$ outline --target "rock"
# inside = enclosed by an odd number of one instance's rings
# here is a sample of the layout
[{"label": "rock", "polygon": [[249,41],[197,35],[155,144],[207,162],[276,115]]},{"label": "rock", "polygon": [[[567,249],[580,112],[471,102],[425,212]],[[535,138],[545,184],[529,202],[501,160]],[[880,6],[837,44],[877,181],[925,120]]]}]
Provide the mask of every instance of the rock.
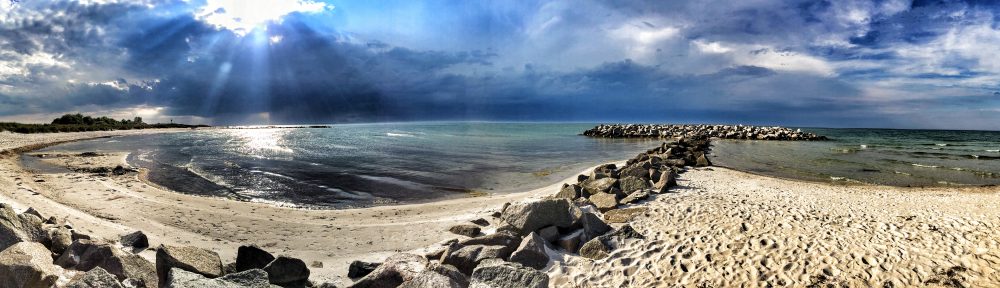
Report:
[{"label": "rock", "polygon": [[79,232],[75,230],[71,230],[71,238],[73,241],[80,240],[91,240],[92,238],[88,235],[80,233],[77,233]]},{"label": "rock", "polygon": [[236,260],[234,265],[235,271],[239,272],[254,269],[262,269],[272,262],[275,258],[272,254],[254,245],[243,245],[238,248],[237,253]]},{"label": "rock", "polygon": [[595,206],[599,211],[603,212],[611,210],[617,208],[618,204],[617,196],[613,194],[605,193],[599,193],[592,195],[589,199]]},{"label": "rock", "polygon": [[479,288],[483,288],[487,287],[494,288],[543,288],[548,287],[549,278],[545,273],[513,263],[501,261],[489,261],[476,268],[471,277],[470,282],[470,287]]},{"label": "rock", "polygon": [[674,167],[681,167],[685,166],[686,162],[684,159],[667,159],[663,162],[667,165]]},{"label": "rock", "polygon": [[619,241],[626,239],[644,239],[645,237],[635,230],[629,225],[624,225],[618,229],[608,235],[614,238]]},{"label": "rock", "polygon": [[612,248],[607,241],[606,237],[602,236],[600,237],[594,238],[586,242],[579,250],[580,256],[587,258],[596,260],[598,259],[602,259],[608,256]]},{"label": "rock", "polygon": [[405,253],[399,253],[389,257],[373,271],[369,274],[360,279],[349,287],[362,288],[369,288],[397,287],[402,284],[415,278],[425,271],[428,263],[426,259],[417,255]]},{"label": "rock", "polygon": [[603,235],[612,230],[612,228],[603,221],[600,217],[595,214],[591,213],[585,213],[583,217],[581,217],[581,221],[583,232],[580,242],[583,243],[599,236]]},{"label": "rock", "polygon": [[676,180],[676,175],[672,170],[667,170],[662,172],[660,176],[658,181],[653,185],[653,191],[656,193],[667,193],[669,188],[677,185]]},{"label": "rock", "polygon": [[570,227],[582,213],[579,208],[572,204],[566,199],[547,199],[539,201],[513,204],[504,211],[501,217],[505,222],[513,226],[522,234],[530,232],[546,226]]},{"label": "rock", "polygon": [[19,242],[37,242],[47,246],[51,243],[49,237],[49,233],[42,228],[43,221],[37,215],[26,213],[16,214],[12,207],[6,204],[0,204],[0,250],[3,250]]},{"label": "rock", "polygon": [[650,187],[649,182],[645,179],[633,176],[629,176],[619,179],[619,185],[620,189],[628,196],[636,191],[647,189]]},{"label": "rock", "polygon": [[477,219],[470,221],[472,223],[481,226],[488,226],[490,225],[489,221],[483,218],[478,218],[480,219]]},{"label": "rock", "polygon": [[191,246],[176,246],[160,245],[156,253],[156,269],[160,283],[166,283],[168,273],[174,268],[196,273],[211,278],[215,278],[222,275],[222,264],[219,255],[215,252]]},{"label": "rock", "polygon": [[537,269],[541,269],[548,265],[549,259],[546,249],[548,245],[548,241],[544,239],[536,233],[531,233],[523,239],[519,247],[510,255],[510,261],[513,262],[519,263],[525,266]]},{"label": "rock", "polygon": [[295,258],[283,256],[279,256],[262,269],[267,273],[269,281],[272,284],[285,286],[285,285],[305,283],[311,273],[306,264],[303,260]]},{"label": "rock", "polygon": [[603,178],[601,179],[593,180],[589,180],[581,183],[581,185],[584,196],[595,195],[593,194],[604,192],[608,192],[618,183],[618,179],[612,178]]},{"label": "rock", "polygon": [[648,190],[643,189],[645,190],[639,190],[631,194],[630,194],[621,200],[622,205],[623,204],[631,204],[648,198],[649,194]]},{"label": "rock", "polygon": [[435,287],[462,288],[467,287],[446,276],[430,270],[425,270],[412,279],[403,283],[398,288],[416,288]]},{"label": "rock", "polygon": [[377,263],[367,262],[356,260],[349,264],[348,271],[348,278],[356,278],[363,277],[367,275],[376,269],[381,263]]},{"label": "rock", "polygon": [[[650,178],[647,171],[648,167],[643,167],[643,165],[634,165],[636,164],[623,168],[620,174],[622,178],[630,177],[645,178]],[[622,190],[628,191],[623,186]]]},{"label": "rock", "polygon": [[469,281],[467,276],[459,271],[456,267],[450,265],[435,263],[428,263],[427,269],[447,277],[459,284],[459,287],[469,287]]},{"label": "rock", "polygon": [[311,262],[310,267],[315,268],[323,268],[324,266],[323,262],[316,260],[315,260]]},{"label": "rock", "polygon": [[52,287],[58,279],[61,269],[51,263],[50,251],[43,244],[32,242],[19,242],[7,247],[0,254],[0,287]]},{"label": "rock", "polygon": [[580,174],[580,175],[577,176],[577,183],[582,182],[589,179],[590,178],[589,176]]},{"label": "rock", "polygon": [[123,246],[130,247],[137,249],[145,249],[149,247],[148,237],[141,231],[136,231],[125,235],[121,235],[120,242]]},{"label": "rock", "polygon": [[473,237],[480,234],[481,229],[479,226],[467,224],[459,224],[461,225],[456,225],[449,228],[449,231],[455,234],[461,235],[469,237]]},{"label": "rock", "polygon": [[581,238],[583,235],[584,229],[579,229],[575,231],[561,237],[555,241],[557,246],[561,248],[565,251],[569,253],[573,253],[577,252]]},{"label": "rock", "polygon": [[566,185],[553,197],[557,198],[561,198],[568,199],[572,200],[580,197],[580,192],[582,188],[579,185],[573,184],[571,185]]},{"label": "rock", "polygon": [[506,246],[492,245],[474,245],[464,246],[459,243],[448,248],[441,259],[441,263],[451,265],[455,267],[464,274],[471,274],[473,270],[482,260],[491,258],[508,259],[514,249]]},{"label": "rock", "polygon": [[460,244],[465,246],[472,245],[482,245],[501,246],[508,247],[512,252],[519,244],[522,239],[512,232],[506,231],[498,231],[497,233],[463,240],[458,242]]},{"label": "rock", "polygon": [[123,287],[118,281],[114,275],[99,267],[98,267],[84,273],[78,274],[70,280],[68,284],[64,287],[69,288],[119,288]]},{"label": "rock", "polygon": [[210,279],[202,275],[177,268],[171,268],[169,271],[163,287],[182,288],[237,288],[241,287],[260,288],[269,288],[273,287],[268,283],[268,277],[267,273],[259,269],[253,269],[233,274],[227,275],[224,277],[214,279]]},{"label": "rock", "polygon": [[119,280],[123,280],[129,278],[141,281],[147,287],[156,287],[158,282],[156,267],[153,263],[138,255],[126,252],[115,246],[104,242],[83,239],[75,241],[66,248],[62,255],[55,260],[55,264],[64,268],[82,271],[88,271],[97,267],[101,268],[113,275]]},{"label": "rock", "polygon": [[612,210],[605,213],[604,217],[607,222],[614,223],[626,223],[630,221],[637,215],[642,214],[648,211],[648,207],[633,207],[631,208],[627,208]]},{"label": "rock", "polygon": [[708,159],[705,154],[700,155],[702,156],[697,157],[696,163],[696,167],[704,167],[711,166],[711,162]]},{"label": "rock", "polygon": [[553,226],[549,226],[542,228],[537,231],[538,235],[540,236],[548,242],[552,242],[556,240],[559,236],[559,231],[557,227]]},{"label": "rock", "polygon": [[127,171],[123,166],[119,165],[118,165],[112,169],[113,176],[114,175],[125,175]]},{"label": "rock", "polygon": [[46,217],[43,217],[40,212],[39,212],[32,207],[29,207],[23,214],[35,215],[37,218],[42,219],[46,219]]},{"label": "rock", "polygon": [[68,228],[60,227],[51,228],[48,230],[51,241],[50,251],[57,255],[61,255],[72,243],[72,232]]}]

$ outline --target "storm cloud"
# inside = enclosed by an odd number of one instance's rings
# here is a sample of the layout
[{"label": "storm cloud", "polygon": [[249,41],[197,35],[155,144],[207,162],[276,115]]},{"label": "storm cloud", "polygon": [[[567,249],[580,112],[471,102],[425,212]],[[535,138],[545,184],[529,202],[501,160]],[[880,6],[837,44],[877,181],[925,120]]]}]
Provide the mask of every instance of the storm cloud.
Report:
[{"label": "storm cloud", "polygon": [[[104,113],[124,118],[135,116],[161,121],[174,118],[212,124],[264,124],[436,120],[593,121],[693,122],[771,124],[805,126],[1000,129],[999,64],[993,48],[1000,44],[996,5],[975,1],[702,1],[670,2],[551,1],[539,2],[393,1],[369,3],[286,0],[282,10],[255,2],[206,12],[212,1],[27,1],[0,3],[0,119],[32,121],[67,112]],[[239,15],[258,8],[284,13]],[[255,27],[238,19],[264,19]]]}]

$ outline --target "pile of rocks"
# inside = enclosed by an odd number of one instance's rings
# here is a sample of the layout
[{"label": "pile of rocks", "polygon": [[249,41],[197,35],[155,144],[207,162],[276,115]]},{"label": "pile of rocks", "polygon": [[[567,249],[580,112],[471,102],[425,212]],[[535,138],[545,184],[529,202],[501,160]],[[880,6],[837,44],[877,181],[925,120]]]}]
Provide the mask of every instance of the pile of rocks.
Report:
[{"label": "pile of rocks", "polygon": [[309,281],[309,270],[302,260],[283,256],[275,256],[254,246],[239,246],[236,262],[224,266],[219,255],[212,251],[194,247],[161,245],[156,248],[155,264],[136,254],[149,247],[149,240],[143,233],[138,231],[124,235],[117,241],[101,239],[76,232],[70,223],[51,217],[45,220],[38,211],[30,209],[18,215],[10,205],[0,204],[0,283],[0,287],[56,287],[58,281],[59,287],[239,287],[299,287],[314,286]]},{"label": "pile of rocks", "polygon": [[[380,264],[356,261],[350,266],[349,277],[360,277],[352,287],[548,287],[548,276],[542,270],[550,264],[549,255],[554,252],[575,254],[592,259],[604,259],[624,241],[645,238],[627,223],[635,216],[645,213],[648,208],[632,205],[654,194],[664,193],[677,184],[676,179],[686,166],[707,166],[711,164],[705,154],[709,146],[708,139],[702,135],[673,139],[628,160],[622,168],[612,164],[600,165],[588,175],[579,175],[576,184],[565,184],[557,194],[538,201],[508,204],[492,216],[494,221],[479,219],[452,227],[449,231],[468,238],[447,240],[440,248],[421,256],[404,253],[393,255]],[[482,226],[491,226],[497,232],[481,236]]]},{"label": "pile of rocks", "polygon": [[728,139],[761,140],[813,141],[818,140],[827,140],[826,136],[821,136],[811,133],[803,132],[799,129],[793,129],[782,127],[770,127],[735,125],[670,125],[648,124],[601,124],[582,133],[586,136],[612,138],[646,138],[651,137],[660,138],[700,136]]}]

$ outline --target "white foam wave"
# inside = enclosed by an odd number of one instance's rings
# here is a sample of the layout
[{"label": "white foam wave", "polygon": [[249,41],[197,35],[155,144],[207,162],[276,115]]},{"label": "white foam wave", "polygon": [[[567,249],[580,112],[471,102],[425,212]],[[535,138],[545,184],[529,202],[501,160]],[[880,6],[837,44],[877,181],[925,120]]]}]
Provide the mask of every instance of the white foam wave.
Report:
[{"label": "white foam wave", "polygon": [[929,168],[938,168],[941,166],[929,165],[925,165],[913,163],[912,165],[916,167]]},{"label": "white foam wave", "polygon": [[393,137],[416,137],[415,135],[403,133],[396,133],[388,132],[387,131],[386,136]]},{"label": "white foam wave", "polygon": [[1000,152],[1000,149],[995,149],[991,150],[986,150],[986,152],[993,152],[997,153],[995,152]]},{"label": "white foam wave", "polygon": [[934,144],[937,146],[948,146],[948,144]]}]

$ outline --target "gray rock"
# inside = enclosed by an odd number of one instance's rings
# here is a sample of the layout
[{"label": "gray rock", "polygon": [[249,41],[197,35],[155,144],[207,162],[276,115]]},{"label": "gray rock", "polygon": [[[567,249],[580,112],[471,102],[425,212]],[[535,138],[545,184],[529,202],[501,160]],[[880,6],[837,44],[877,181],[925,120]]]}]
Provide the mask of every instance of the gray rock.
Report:
[{"label": "gray rock", "polygon": [[595,238],[588,241],[579,249],[579,254],[583,257],[591,259],[602,259],[608,256],[612,248],[608,241],[607,237],[602,236]]},{"label": "gray rock", "polygon": [[705,167],[710,166],[712,165],[710,161],[708,159],[705,154],[700,155],[702,156],[697,157],[696,163],[696,167]]},{"label": "gray rock", "polygon": [[356,278],[363,277],[367,275],[376,269],[381,263],[364,262],[363,261],[356,260],[349,264],[348,271],[348,278]]},{"label": "gray rock", "polygon": [[43,217],[40,212],[39,212],[32,207],[29,207],[23,214],[35,215],[37,218],[42,219],[46,219],[46,217]]},{"label": "gray rock", "polygon": [[482,226],[488,226],[490,225],[489,221],[483,218],[477,218],[479,219],[471,220],[470,222],[477,225]]},{"label": "gray rock", "polygon": [[631,194],[630,194],[621,200],[622,205],[623,204],[630,204],[635,203],[648,198],[650,194],[648,190],[642,189],[644,190],[639,190]]},{"label": "gray rock", "polygon": [[581,183],[582,189],[584,195],[582,196],[587,196],[603,192],[608,192],[618,183],[618,179],[612,178],[601,178],[603,179],[591,180]]},{"label": "gray rock", "polygon": [[625,208],[613,210],[609,211],[604,214],[604,218],[607,222],[612,223],[626,223],[630,221],[635,217],[648,211],[648,207],[631,207],[629,208]]},{"label": "gray rock", "polygon": [[118,281],[116,277],[100,267],[97,267],[85,273],[79,274],[72,278],[65,287],[68,288],[119,288],[123,287]]},{"label": "gray rock", "polygon": [[429,263],[426,269],[433,271],[437,273],[445,276],[451,279],[461,287],[469,287],[469,281],[467,276],[459,271],[456,267],[450,265],[435,263]]},{"label": "gray rock", "polygon": [[480,234],[481,229],[478,225],[464,224],[459,224],[449,228],[449,231],[455,234],[461,235],[469,237],[473,237]]},{"label": "gray rock", "polygon": [[612,228],[599,217],[595,214],[591,213],[585,213],[581,220],[582,227],[583,231],[580,242],[583,243],[599,236],[603,235],[612,230]]},{"label": "gray rock", "polygon": [[272,262],[275,258],[272,254],[254,245],[243,245],[238,248],[236,260],[234,264],[235,271],[239,272],[254,269],[262,269]]},{"label": "gray rock", "polygon": [[463,246],[459,243],[448,248],[441,259],[441,263],[451,265],[455,267],[464,274],[471,274],[473,270],[482,260],[492,258],[507,259],[515,249],[506,246],[476,245]]},{"label": "gray rock", "polygon": [[650,178],[647,171],[648,167],[643,167],[643,165],[634,165],[636,164],[623,168],[620,174],[621,177],[624,178],[629,176],[641,178]]},{"label": "gray rock", "polygon": [[60,269],[51,263],[51,253],[43,244],[32,242],[19,242],[7,247],[0,254],[0,287],[51,287],[55,284],[59,277]]},{"label": "gray rock", "polygon": [[510,255],[510,261],[513,262],[519,263],[525,266],[537,269],[541,269],[548,265],[549,259],[546,249],[548,245],[548,242],[536,233],[531,233],[525,237],[518,248]]},{"label": "gray rock", "polygon": [[19,242],[37,242],[47,246],[51,243],[49,237],[49,233],[41,227],[43,222],[38,216],[28,213],[16,214],[12,207],[6,204],[0,204],[0,250],[3,250]]},{"label": "gray rock", "polygon": [[237,288],[241,287],[260,288],[268,288],[272,287],[268,282],[268,277],[267,273],[259,269],[253,269],[225,276],[220,278],[212,279],[207,278],[203,275],[187,271],[177,268],[171,268],[167,274],[163,287],[182,288]]},{"label": "gray rock", "polygon": [[537,231],[538,235],[540,236],[548,242],[552,242],[556,240],[559,236],[559,231],[557,227],[553,226],[549,226],[542,228]]},{"label": "gray rock", "polygon": [[519,264],[501,261],[484,261],[483,265],[476,268],[471,277],[470,284],[470,288],[543,288],[548,287],[549,278],[545,273],[523,266]]},{"label": "gray rock", "polygon": [[511,204],[504,212],[501,217],[505,222],[515,227],[522,235],[546,226],[570,227],[577,220],[582,213],[578,207],[574,205],[566,199],[548,199],[532,202]]},{"label": "gray rock", "polygon": [[222,265],[221,260],[218,254],[212,251],[190,246],[176,246],[160,245],[156,253],[156,269],[160,282],[165,284],[169,272],[174,268],[196,273],[211,278],[215,278],[222,275]]},{"label": "gray rock", "polygon": [[669,188],[677,185],[676,180],[676,174],[671,170],[666,170],[661,173],[658,181],[653,185],[653,192],[658,193],[667,193]]},{"label": "gray rock", "polygon": [[120,242],[123,246],[130,247],[137,249],[145,249],[149,247],[148,237],[141,231],[136,231],[131,233],[120,236]]},{"label": "gray rock", "polygon": [[465,246],[474,245],[480,245],[501,246],[508,247],[512,252],[519,244],[522,238],[509,231],[499,231],[493,234],[463,240],[458,242],[460,244]]},{"label": "gray rock", "polygon": [[561,198],[568,199],[572,200],[580,197],[580,192],[582,188],[579,185],[573,184],[571,185],[566,185],[553,197],[557,198]]},{"label": "gray rock", "polygon": [[446,276],[430,270],[424,270],[412,279],[403,283],[398,288],[418,288],[433,287],[462,288],[467,287]]},{"label": "gray rock", "polygon": [[363,288],[384,288],[397,287],[402,284],[415,278],[427,269],[428,261],[424,258],[417,255],[405,253],[399,253],[389,257],[373,271],[356,282],[350,287]]},{"label": "gray rock", "polygon": [[579,229],[561,237],[555,241],[556,245],[565,251],[569,253],[576,253],[580,243],[581,238],[583,235],[584,229]]},{"label": "gray rock", "polygon": [[589,199],[595,206],[599,211],[603,212],[611,210],[617,208],[618,204],[617,196],[613,194],[605,193],[600,193],[592,195]]},{"label": "gray rock", "polygon": [[263,270],[268,273],[268,278],[271,284],[282,285],[302,284],[308,279],[310,272],[306,264],[303,260],[295,258],[283,256],[280,256],[266,266]]},{"label": "gray rock", "polygon": [[49,237],[51,241],[50,251],[57,255],[61,255],[72,243],[72,232],[68,228],[59,226],[58,227],[50,228],[48,229]]},{"label": "gray rock", "polygon": [[636,191],[647,189],[650,187],[648,180],[641,178],[633,176],[628,176],[620,179],[619,182],[619,187],[626,195],[630,195]]},{"label": "gray rock", "polygon": [[154,264],[142,257],[122,250],[116,246],[104,242],[87,240],[76,240],[66,248],[62,255],[55,260],[55,264],[64,268],[82,271],[87,271],[99,267],[116,276],[117,280],[132,279],[141,280],[146,287],[157,287],[158,280]]}]

